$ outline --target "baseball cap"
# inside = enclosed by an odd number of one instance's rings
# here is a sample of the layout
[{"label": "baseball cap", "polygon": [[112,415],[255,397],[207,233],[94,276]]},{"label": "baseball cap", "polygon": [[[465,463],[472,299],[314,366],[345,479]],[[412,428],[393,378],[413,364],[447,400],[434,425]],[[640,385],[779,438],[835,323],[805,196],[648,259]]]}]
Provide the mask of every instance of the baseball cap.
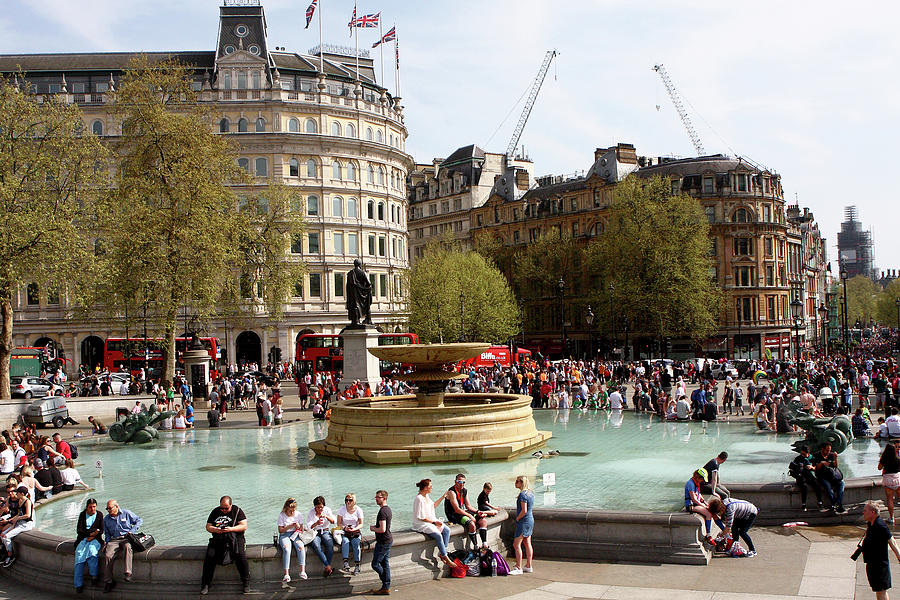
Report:
[{"label": "baseball cap", "polygon": [[708,482],[708,473],[706,469],[704,468],[700,468],[696,470],[699,475],[700,475],[703,480],[704,481]]}]

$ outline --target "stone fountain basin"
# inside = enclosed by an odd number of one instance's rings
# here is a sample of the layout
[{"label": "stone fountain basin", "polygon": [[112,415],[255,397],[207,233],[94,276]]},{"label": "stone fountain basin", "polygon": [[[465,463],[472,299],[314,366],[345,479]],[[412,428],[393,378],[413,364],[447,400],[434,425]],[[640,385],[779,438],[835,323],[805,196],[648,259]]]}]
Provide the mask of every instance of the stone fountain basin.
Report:
[{"label": "stone fountain basin", "polygon": [[449,343],[432,345],[418,344],[383,346],[372,347],[368,349],[370,353],[382,360],[398,363],[413,364],[420,370],[433,369],[448,363],[453,363],[477,356],[491,347],[489,343]]},{"label": "stone fountain basin", "polygon": [[537,430],[532,414],[531,397],[511,394],[446,394],[441,407],[420,406],[414,395],[344,400],[333,406],[326,439],[312,442],[308,445],[318,455],[377,464],[405,464],[413,462],[441,462],[475,460],[506,460],[530,451],[544,444],[551,436],[550,432]]}]

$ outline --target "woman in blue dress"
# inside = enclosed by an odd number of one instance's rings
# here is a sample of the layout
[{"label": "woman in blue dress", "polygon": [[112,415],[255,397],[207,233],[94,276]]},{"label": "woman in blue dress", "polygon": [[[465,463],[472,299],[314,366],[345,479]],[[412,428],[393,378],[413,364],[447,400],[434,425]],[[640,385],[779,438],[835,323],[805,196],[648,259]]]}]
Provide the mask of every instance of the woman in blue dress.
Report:
[{"label": "woman in blue dress", "polygon": [[[520,490],[516,502],[516,525],[513,543],[515,554],[515,567],[508,574],[513,575],[533,572],[532,563],[533,551],[531,540],[534,524],[532,509],[534,501],[534,493],[528,488],[529,482],[527,476],[517,476],[515,483],[516,488]],[[522,543],[524,539],[525,549],[525,566],[522,568]]]},{"label": "woman in blue dress", "polygon": [[87,500],[85,509],[79,516],[77,524],[77,536],[75,550],[74,585],[77,593],[83,593],[83,578],[86,563],[94,586],[98,581],[98,556],[101,548],[103,528],[103,514],[97,510],[97,501],[91,498]]}]

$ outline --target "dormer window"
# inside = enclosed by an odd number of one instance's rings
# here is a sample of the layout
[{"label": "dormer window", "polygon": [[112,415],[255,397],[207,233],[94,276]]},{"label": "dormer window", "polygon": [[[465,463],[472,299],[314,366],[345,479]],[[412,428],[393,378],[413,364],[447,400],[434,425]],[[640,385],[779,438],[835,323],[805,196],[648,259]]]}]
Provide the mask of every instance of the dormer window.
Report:
[{"label": "dormer window", "polygon": [[237,36],[242,38],[247,36],[249,33],[249,27],[244,24],[238,24],[235,28],[234,32]]},{"label": "dormer window", "polygon": [[224,54],[229,55],[235,52],[235,47],[231,45],[226,45],[224,48]]},{"label": "dormer window", "polygon": [[260,50],[259,46],[255,45],[251,45],[248,47],[248,51],[252,54],[258,56],[260,55]]}]

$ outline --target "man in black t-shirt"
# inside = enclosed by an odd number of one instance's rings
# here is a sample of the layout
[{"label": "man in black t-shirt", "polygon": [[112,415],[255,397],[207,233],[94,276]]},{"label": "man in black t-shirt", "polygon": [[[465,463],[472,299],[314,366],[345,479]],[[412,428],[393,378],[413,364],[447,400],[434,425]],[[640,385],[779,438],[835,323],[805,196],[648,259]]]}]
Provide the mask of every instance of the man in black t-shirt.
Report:
[{"label": "man in black t-shirt", "polygon": [[372,569],[378,574],[383,586],[379,589],[373,590],[369,594],[378,595],[389,595],[391,579],[389,563],[389,555],[393,540],[390,529],[392,517],[392,511],[387,505],[388,492],[384,490],[377,490],[375,497],[376,504],[380,507],[375,520],[375,525],[370,525],[370,530],[375,533],[376,543],[373,552]]},{"label": "man in black t-shirt", "polygon": [[48,468],[44,468],[44,462],[40,459],[35,459],[33,463],[34,467],[34,476],[38,484],[43,488],[51,488],[49,489],[36,489],[36,499],[50,498],[61,490],[62,486],[61,475],[54,465],[52,471]]},{"label": "man in black t-shirt", "polygon": [[705,464],[703,468],[708,472],[708,482],[701,483],[700,492],[710,494],[720,498],[725,498],[730,497],[730,492],[721,482],[720,478],[719,467],[728,459],[728,453],[723,451]]},{"label": "man in black t-shirt", "polygon": [[211,512],[206,523],[206,530],[213,535],[209,542],[203,565],[201,585],[201,595],[206,595],[213,577],[216,565],[222,564],[228,555],[234,563],[242,580],[244,594],[249,593],[250,589],[249,578],[249,565],[246,555],[245,532],[247,528],[247,519],[243,511],[238,507],[233,505],[231,496],[223,496],[220,500],[220,505]]}]

